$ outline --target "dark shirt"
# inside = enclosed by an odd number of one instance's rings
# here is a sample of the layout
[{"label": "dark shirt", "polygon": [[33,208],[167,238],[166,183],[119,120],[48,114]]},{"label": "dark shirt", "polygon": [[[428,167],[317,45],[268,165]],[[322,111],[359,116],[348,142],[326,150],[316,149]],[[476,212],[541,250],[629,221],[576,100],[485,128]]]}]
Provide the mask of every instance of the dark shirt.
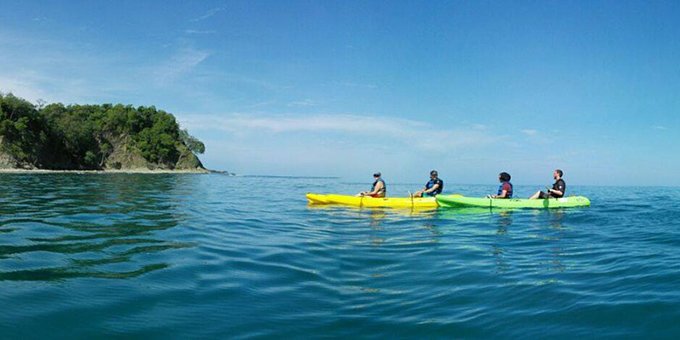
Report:
[{"label": "dark shirt", "polygon": [[566,193],[566,184],[563,179],[559,179],[553,184],[552,188],[553,190],[557,190],[562,192],[562,195],[559,195],[551,191],[550,194],[553,197],[559,198],[563,197]]},{"label": "dark shirt", "polygon": [[440,194],[443,190],[443,188],[444,184],[442,180],[438,178],[434,179],[432,179],[426,183],[426,190],[428,190],[435,186],[436,184],[440,185],[435,190],[429,193],[426,193],[426,195],[433,196]]}]

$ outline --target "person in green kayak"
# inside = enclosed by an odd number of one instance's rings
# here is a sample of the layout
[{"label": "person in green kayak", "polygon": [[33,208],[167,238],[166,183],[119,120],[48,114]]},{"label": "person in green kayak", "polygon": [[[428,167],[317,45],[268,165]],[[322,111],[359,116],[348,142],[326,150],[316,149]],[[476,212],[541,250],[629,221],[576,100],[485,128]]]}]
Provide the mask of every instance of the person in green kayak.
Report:
[{"label": "person in green kayak", "polygon": [[370,191],[365,191],[358,194],[355,196],[364,196],[377,197],[375,198],[381,197],[385,197],[386,193],[386,185],[384,181],[381,177],[381,172],[377,172],[373,174],[375,180]]},{"label": "person in green kayak", "polygon": [[423,190],[420,190],[414,193],[413,197],[419,197],[428,196],[433,197],[441,193],[443,189],[444,184],[442,180],[438,178],[438,173],[435,169],[430,172],[430,180],[426,184]]},{"label": "person in green kayak", "polygon": [[496,195],[488,195],[487,198],[506,199],[512,198],[513,194],[513,186],[510,182],[512,176],[506,172],[501,172],[499,175],[500,186]]},{"label": "person in green kayak", "polygon": [[563,170],[557,169],[553,173],[553,178],[555,179],[555,183],[553,184],[552,188],[546,188],[546,192],[540,191],[536,192],[535,194],[530,197],[530,199],[538,199],[555,198],[559,198],[564,197],[566,190],[566,184],[562,178],[563,174]]}]

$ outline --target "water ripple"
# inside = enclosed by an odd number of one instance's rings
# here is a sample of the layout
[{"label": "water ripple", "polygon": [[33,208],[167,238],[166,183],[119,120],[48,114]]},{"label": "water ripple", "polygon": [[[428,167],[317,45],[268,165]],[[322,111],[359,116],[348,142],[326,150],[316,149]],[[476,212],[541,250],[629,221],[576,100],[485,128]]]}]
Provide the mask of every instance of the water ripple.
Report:
[{"label": "water ripple", "polygon": [[[0,300],[6,307],[0,325],[15,325],[2,334],[7,337],[96,337],[109,336],[242,338],[265,337],[399,338],[562,337],[640,337],[645,336],[676,337],[680,332],[675,322],[680,315],[680,233],[677,227],[676,188],[571,188],[592,198],[592,208],[541,211],[444,210],[418,211],[306,206],[305,191],[358,192],[366,185],[329,179],[171,175],[41,175],[0,174],[0,178]],[[451,186],[456,191],[472,195],[489,193],[492,186]],[[391,184],[393,192],[413,191],[413,184]],[[267,192],[252,192],[253,183],[267,188]],[[517,186],[516,192],[530,192],[535,188]]]}]

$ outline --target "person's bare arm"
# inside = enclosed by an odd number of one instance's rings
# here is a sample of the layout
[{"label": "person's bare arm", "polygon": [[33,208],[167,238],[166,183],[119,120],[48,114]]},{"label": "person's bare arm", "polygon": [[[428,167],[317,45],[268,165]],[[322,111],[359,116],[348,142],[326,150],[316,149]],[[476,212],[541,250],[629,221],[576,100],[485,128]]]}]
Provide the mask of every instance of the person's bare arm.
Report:
[{"label": "person's bare arm", "polygon": [[384,186],[382,182],[380,180],[376,185],[373,191],[370,192],[365,195],[374,195],[379,193],[380,191]]},{"label": "person's bare arm", "polygon": [[423,193],[428,193],[428,194],[438,189],[439,188],[439,184],[435,184],[432,188],[423,190]]}]

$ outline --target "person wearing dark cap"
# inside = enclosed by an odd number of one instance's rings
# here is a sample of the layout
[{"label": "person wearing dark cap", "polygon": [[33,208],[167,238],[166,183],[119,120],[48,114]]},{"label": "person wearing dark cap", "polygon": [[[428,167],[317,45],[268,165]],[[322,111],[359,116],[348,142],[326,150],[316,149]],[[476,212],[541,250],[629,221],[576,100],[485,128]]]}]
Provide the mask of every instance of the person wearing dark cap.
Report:
[{"label": "person wearing dark cap", "polygon": [[430,172],[430,180],[426,184],[424,189],[419,191],[415,192],[413,196],[416,197],[430,196],[433,197],[439,194],[443,191],[444,184],[442,180],[438,178],[438,173],[435,169]]},{"label": "person wearing dark cap", "polygon": [[535,194],[530,197],[530,199],[538,199],[555,198],[559,198],[564,197],[566,190],[566,184],[562,178],[563,174],[563,170],[557,169],[553,173],[553,177],[555,180],[555,182],[551,188],[546,187],[546,192],[540,191],[536,192]]},{"label": "person wearing dark cap", "polygon": [[513,186],[510,182],[512,176],[506,172],[501,172],[499,175],[499,180],[501,183],[499,187],[498,191],[496,195],[490,195],[486,197],[492,198],[503,199],[507,199],[512,198],[513,194]]},{"label": "person wearing dark cap", "polygon": [[377,172],[373,174],[375,180],[370,191],[361,192],[356,196],[360,196],[381,197],[385,197],[386,193],[386,185],[384,181],[381,177],[381,172]]}]

